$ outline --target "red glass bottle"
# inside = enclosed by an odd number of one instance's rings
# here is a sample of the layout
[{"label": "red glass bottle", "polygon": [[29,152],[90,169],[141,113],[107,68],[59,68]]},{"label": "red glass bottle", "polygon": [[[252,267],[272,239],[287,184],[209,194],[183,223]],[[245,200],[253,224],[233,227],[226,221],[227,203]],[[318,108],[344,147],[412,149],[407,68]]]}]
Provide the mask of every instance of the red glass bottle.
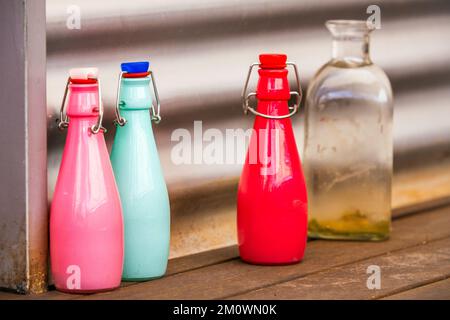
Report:
[{"label": "red glass bottle", "polygon": [[[307,192],[299,155],[290,118],[297,111],[301,97],[296,64],[286,62],[286,55],[280,54],[261,54],[259,63],[253,64],[250,68],[243,94],[245,112],[250,111],[256,115],[252,134],[247,155],[239,183],[237,202],[237,220],[239,251],[243,261],[256,264],[287,264],[299,262],[303,259],[307,236]],[[253,67],[259,65],[259,79],[256,93],[246,94],[249,78]],[[290,92],[289,86],[287,65],[293,65],[298,85],[298,92]],[[248,105],[248,99],[255,95],[258,102],[256,110]],[[297,96],[297,102],[291,109],[288,105],[288,101],[293,93]]]}]

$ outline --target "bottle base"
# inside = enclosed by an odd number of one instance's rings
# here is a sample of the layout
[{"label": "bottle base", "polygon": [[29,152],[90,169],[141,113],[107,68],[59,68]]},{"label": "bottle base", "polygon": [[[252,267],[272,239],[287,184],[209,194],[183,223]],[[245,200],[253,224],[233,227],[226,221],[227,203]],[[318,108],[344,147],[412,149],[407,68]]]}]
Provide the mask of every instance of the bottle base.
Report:
[{"label": "bottle base", "polygon": [[61,288],[55,287],[57,291],[64,293],[73,294],[87,294],[100,293],[105,292],[112,291],[119,288],[121,286],[120,285],[115,287],[96,289],[86,289],[88,290],[80,289],[71,289]]},{"label": "bottle base", "polygon": [[367,221],[343,219],[334,221],[319,221],[312,219],[308,224],[308,238],[315,239],[338,240],[371,241],[384,241],[389,239],[390,233],[390,221],[383,221],[370,223]]},{"label": "bottle base", "polygon": [[354,241],[385,241],[389,239],[389,235],[375,234],[355,234],[347,233],[349,234],[337,233],[329,233],[325,234],[309,233],[308,231],[308,238],[313,239],[333,240]]},{"label": "bottle base", "polygon": [[274,266],[291,265],[300,263],[302,261],[302,257],[301,259],[296,259],[284,261],[278,261],[274,262],[274,261],[263,260],[249,259],[241,256],[240,258],[241,260],[242,261],[248,264],[266,266]]},{"label": "bottle base", "polygon": [[160,275],[145,277],[124,277],[123,276],[122,281],[127,282],[142,282],[154,280],[161,278],[165,276],[165,274]]}]

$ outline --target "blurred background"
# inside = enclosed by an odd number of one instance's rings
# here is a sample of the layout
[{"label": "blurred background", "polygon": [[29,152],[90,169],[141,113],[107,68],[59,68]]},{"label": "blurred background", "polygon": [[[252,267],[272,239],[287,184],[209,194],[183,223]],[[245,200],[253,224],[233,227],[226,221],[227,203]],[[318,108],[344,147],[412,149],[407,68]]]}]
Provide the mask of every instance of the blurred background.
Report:
[{"label": "blurred background", "polygon": [[[49,200],[52,195],[65,137],[55,126],[69,68],[73,67],[94,66],[99,67],[106,113],[104,124],[109,130],[106,136],[109,147],[114,136],[113,114],[120,62],[149,60],[155,73],[162,106],[162,123],[153,126],[165,175],[171,192],[173,222],[171,257],[235,243],[234,214],[234,198],[241,165],[175,165],[170,158],[171,149],[177,142],[171,141],[171,133],[179,127],[192,131],[194,120],[203,120],[203,130],[214,128],[221,130],[236,128],[249,129],[252,125],[253,117],[242,113],[240,96],[249,65],[258,60],[258,53],[286,53],[289,60],[297,63],[303,88],[305,92],[309,81],[320,66],[329,60],[331,53],[331,38],[323,23],[329,19],[367,19],[370,14],[366,13],[368,5],[375,4],[381,8],[381,29],[371,33],[371,59],[386,72],[392,83],[395,101],[394,116],[394,159],[395,175],[414,168],[446,162],[450,157],[450,45],[448,38],[450,31],[450,2],[446,0],[391,0],[387,1],[343,0],[310,1],[306,0],[155,0],[151,1],[137,0],[47,0],[47,71]],[[68,8],[74,5],[80,9],[81,29],[67,29]],[[303,149],[303,110],[293,118],[299,150]]]}]

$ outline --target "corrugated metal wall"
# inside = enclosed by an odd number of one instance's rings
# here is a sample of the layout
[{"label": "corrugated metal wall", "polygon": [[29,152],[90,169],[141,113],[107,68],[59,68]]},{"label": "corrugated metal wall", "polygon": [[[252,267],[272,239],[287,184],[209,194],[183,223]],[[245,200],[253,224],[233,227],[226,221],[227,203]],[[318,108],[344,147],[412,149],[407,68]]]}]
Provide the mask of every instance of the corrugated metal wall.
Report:
[{"label": "corrugated metal wall", "polygon": [[[324,26],[325,20],[335,18],[367,19],[366,9],[373,1],[348,0],[340,1],[302,1],[296,0],[272,1],[200,0],[121,1],[99,0],[47,0],[47,7],[49,162],[50,181],[48,189],[52,190],[64,140],[63,134],[57,131],[55,123],[68,69],[77,66],[96,66],[100,68],[106,111],[106,126],[111,129],[117,77],[120,61],[150,59],[156,75],[162,102],[163,121],[155,129],[166,176],[170,184],[183,183],[187,180],[203,180],[239,174],[240,165],[176,166],[170,161],[170,149],[176,143],[169,140],[174,128],[193,129],[193,120],[203,120],[203,128],[248,128],[253,118],[244,116],[241,111],[240,94],[248,65],[256,59],[259,52],[286,52],[291,60],[298,63],[302,82],[305,87],[314,73],[330,56],[330,36]],[[400,156],[421,148],[437,150],[439,154],[448,153],[450,149],[450,45],[445,36],[450,34],[450,2],[433,0],[393,0],[376,2],[381,7],[382,29],[372,33],[371,58],[386,71],[392,81],[395,92],[395,140],[396,164],[411,162],[412,158]],[[81,10],[81,30],[69,30],[66,26],[68,6],[76,4]],[[302,142],[302,115],[297,115],[296,125],[298,143]],[[114,131],[110,130],[106,137],[111,141]]]}]

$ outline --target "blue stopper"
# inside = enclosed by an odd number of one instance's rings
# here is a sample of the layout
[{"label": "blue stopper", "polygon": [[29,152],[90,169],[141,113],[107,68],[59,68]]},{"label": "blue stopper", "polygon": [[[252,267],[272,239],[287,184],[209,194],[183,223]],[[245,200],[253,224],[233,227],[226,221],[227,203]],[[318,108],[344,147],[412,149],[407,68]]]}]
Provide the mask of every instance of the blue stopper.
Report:
[{"label": "blue stopper", "polygon": [[143,61],[141,62],[127,62],[121,63],[121,69],[123,72],[132,73],[140,73],[147,72],[149,68],[149,62],[147,61]]}]

